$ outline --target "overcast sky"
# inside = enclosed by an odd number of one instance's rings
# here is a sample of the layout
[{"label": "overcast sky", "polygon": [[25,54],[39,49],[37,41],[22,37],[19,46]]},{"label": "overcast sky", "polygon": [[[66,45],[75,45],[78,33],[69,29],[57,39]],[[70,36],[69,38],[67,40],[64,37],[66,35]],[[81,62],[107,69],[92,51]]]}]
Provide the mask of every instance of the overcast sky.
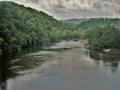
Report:
[{"label": "overcast sky", "polygon": [[95,17],[109,17],[113,18],[118,17],[120,18],[120,0],[10,0],[21,4],[25,4],[23,5],[28,6],[36,9],[41,10],[58,19],[63,19],[74,18],[78,18]]}]

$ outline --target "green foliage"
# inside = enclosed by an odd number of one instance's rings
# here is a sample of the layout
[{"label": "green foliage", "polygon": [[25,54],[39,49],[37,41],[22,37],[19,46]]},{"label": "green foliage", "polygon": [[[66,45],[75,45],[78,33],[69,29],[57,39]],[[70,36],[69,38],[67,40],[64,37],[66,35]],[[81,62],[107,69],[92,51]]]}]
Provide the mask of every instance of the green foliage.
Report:
[{"label": "green foliage", "polygon": [[116,18],[111,19],[113,18],[90,18],[92,19],[88,19],[87,21],[80,22],[82,23],[76,25],[76,29],[87,29],[99,27],[104,27],[109,26],[107,27],[111,26],[114,26],[118,28],[120,28],[120,19]]},{"label": "green foliage", "polygon": [[12,54],[13,52],[17,52],[22,50],[23,48],[30,47],[37,45],[41,45],[39,46],[45,45],[51,43],[57,42],[61,40],[80,39],[84,39],[82,38],[88,39],[90,47],[93,49],[98,50],[102,50],[107,48],[111,48],[120,49],[120,34],[119,36],[120,30],[120,19],[115,18],[117,19],[101,18],[97,19],[93,18],[86,21],[81,22],[80,24],[74,25],[68,24],[58,21],[52,17],[41,11],[38,11],[28,7],[24,7],[23,5],[19,5],[15,3],[11,2],[0,2],[0,47],[0,55],[1,53],[5,54],[8,53]]},{"label": "green foliage", "polygon": [[112,48],[116,49],[120,49],[120,29],[116,27],[112,26],[106,26],[104,27],[97,27],[90,30],[87,30],[86,34],[86,38],[87,38],[89,42],[90,48],[95,50],[102,51],[104,49],[114,49]]},{"label": "green foliage", "polygon": [[17,52],[24,48],[33,46],[37,45],[41,45],[40,46],[48,44],[52,42],[56,42],[61,40],[64,39],[69,39],[67,40],[74,38],[80,38],[82,34],[78,33],[81,31],[77,30],[75,31],[73,26],[69,24],[68,24],[58,21],[52,17],[41,11],[38,11],[28,7],[24,7],[23,5],[19,5],[15,3],[11,2],[0,2],[0,23],[1,21],[0,28],[0,39],[1,37],[4,41],[1,45],[1,41],[0,44],[1,47],[0,50],[2,50],[3,54],[8,53],[12,54],[13,52]]},{"label": "green foliage", "polygon": [[92,50],[103,51],[105,49],[120,49],[120,19],[116,18],[112,19],[113,18],[92,18],[86,21],[84,21],[79,24],[78,24],[75,26],[76,30],[80,29],[84,31],[85,39],[87,39],[89,43],[87,44],[89,44],[89,48],[94,49]]}]

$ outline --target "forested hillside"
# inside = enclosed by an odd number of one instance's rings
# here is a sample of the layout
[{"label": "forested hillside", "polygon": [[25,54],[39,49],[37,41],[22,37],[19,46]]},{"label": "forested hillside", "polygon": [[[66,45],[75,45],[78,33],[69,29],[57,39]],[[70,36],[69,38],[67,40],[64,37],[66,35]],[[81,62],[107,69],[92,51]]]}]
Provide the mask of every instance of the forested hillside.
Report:
[{"label": "forested hillside", "polygon": [[24,7],[23,5],[19,5],[15,3],[6,1],[8,2],[2,1],[4,2],[0,2],[0,55],[3,54],[12,54],[13,52],[17,52],[22,50],[23,48],[36,46],[37,45],[42,46],[51,43],[57,42],[61,40],[79,39],[83,38],[88,40],[90,48],[100,51],[102,50],[111,48],[116,49],[120,49],[120,19],[101,18],[97,19],[96,18],[88,19],[85,21],[84,21],[79,24],[75,24],[75,25],[64,23],[57,20],[45,13],[41,11],[38,11],[28,7]]},{"label": "forested hillside", "polygon": [[59,41],[63,39],[80,38],[81,31],[75,30],[74,27],[68,24],[63,23],[58,21],[52,17],[41,11],[38,11],[28,7],[24,7],[23,5],[19,5],[15,3],[11,2],[0,2],[0,53],[3,54],[7,53],[11,53],[19,51],[23,48],[36,45],[39,44],[40,46],[51,43],[51,42],[55,42]]},{"label": "forested hillside", "polygon": [[115,18],[117,19],[104,18],[95,19],[93,19],[95,18],[91,19],[87,21],[81,23],[76,26],[77,29],[80,29],[85,31],[85,37],[88,41],[89,47],[94,50],[101,51],[106,50],[104,49],[119,50],[120,48],[120,19]]},{"label": "forested hillside", "polygon": [[79,29],[89,29],[99,27],[103,27],[108,26],[109,27],[110,26],[120,28],[120,19],[116,18],[91,18],[87,20],[82,22],[81,23],[76,25],[76,28]]}]

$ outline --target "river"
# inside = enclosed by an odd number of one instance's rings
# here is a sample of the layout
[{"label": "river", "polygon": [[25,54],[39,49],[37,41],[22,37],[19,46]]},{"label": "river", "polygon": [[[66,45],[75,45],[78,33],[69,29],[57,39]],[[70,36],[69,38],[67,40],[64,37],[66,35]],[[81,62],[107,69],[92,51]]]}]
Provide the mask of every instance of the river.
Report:
[{"label": "river", "polygon": [[119,62],[120,58],[119,56],[109,55],[105,55],[101,53],[93,52],[92,52],[85,48],[85,47],[81,42],[77,41],[63,41],[47,47],[44,47],[41,49],[34,50],[20,55],[9,61],[7,57],[4,57],[1,63],[0,69],[1,73],[0,74],[0,78],[1,90],[120,90],[120,67]]}]

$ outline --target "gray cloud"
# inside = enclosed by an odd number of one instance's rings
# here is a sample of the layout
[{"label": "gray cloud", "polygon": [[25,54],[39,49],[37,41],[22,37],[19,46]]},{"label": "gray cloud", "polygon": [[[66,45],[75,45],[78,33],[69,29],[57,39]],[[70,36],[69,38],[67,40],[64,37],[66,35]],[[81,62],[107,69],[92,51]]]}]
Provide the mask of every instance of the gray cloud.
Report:
[{"label": "gray cloud", "polygon": [[39,0],[26,0],[26,2],[30,2],[38,4],[39,2]]},{"label": "gray cloud", "polygon": [[25,6],[29,6],[36,9],[41,10],[53,16],[55,16],[55,18],[59,19],[74,18],[91,17],[120,17],[120,0],[16,0],[17,3],[21,3],[25,5]]}]

